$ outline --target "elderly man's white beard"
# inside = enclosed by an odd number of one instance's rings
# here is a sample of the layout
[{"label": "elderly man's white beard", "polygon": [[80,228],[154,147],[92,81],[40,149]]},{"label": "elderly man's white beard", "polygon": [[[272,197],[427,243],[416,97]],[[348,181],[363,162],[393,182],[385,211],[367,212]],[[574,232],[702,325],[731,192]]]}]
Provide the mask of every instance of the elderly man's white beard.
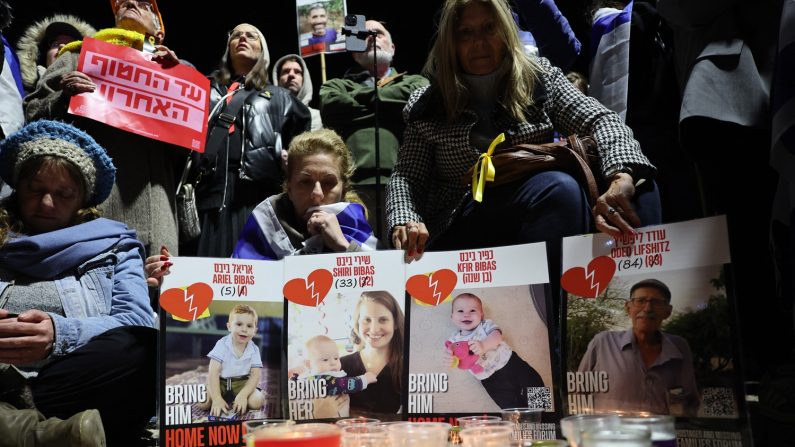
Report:
[{"label": "elderly man's white beard", "polygon": [[[367,51],[353,53],[354,60],[361,66],[366,69],[371,70],[373,66],[373,54],[372,47],[369,47]],[[388,66],[391,64],[394,54],[388,50],[383,50],[379,48],[376,53],[377,61],[377,66]]]}]

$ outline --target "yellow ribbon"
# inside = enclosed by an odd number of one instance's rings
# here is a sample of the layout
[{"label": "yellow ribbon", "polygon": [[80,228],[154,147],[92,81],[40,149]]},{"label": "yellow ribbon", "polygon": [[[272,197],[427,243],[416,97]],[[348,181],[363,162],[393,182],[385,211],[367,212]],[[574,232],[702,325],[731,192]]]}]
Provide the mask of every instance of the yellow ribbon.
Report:
[{"label": "yellow ribbon", "polygon": [[491,142],[486,153],[481,154],[473,170],[472,181],[472,192],[474,201],[482,202],[485,182],[489,181],[493,181],[496,173],[492,160],[492,155],[497,145],[505,141],[505,136],[502,132]]}]

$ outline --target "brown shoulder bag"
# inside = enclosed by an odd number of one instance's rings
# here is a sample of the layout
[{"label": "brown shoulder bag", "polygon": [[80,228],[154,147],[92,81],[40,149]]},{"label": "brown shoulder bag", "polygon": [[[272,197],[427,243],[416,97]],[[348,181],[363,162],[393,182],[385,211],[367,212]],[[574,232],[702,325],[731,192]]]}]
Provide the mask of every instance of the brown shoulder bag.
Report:
[{"label": "brown shoulder bag", "polygon": [[[572,135],[558,142],[543,144],[520,144],[512,147],[496,148],[491,157],[494,169],[494,179],[485,183],[486,188],[502,185],[526,178],[531,174],[541,171],[556,170],[562,171],[572,175],[587,192],[590,204],[594,204],[599,195],[599,185],[596,178],[601,178],[600,160],[595,140],[591,136],[580,137]],[[467,186],[472,183],[474,169],[480,169],[483,157],[469,169],[463,180]],[[599,177],[595,177],[594,172],[598,173]]]}]

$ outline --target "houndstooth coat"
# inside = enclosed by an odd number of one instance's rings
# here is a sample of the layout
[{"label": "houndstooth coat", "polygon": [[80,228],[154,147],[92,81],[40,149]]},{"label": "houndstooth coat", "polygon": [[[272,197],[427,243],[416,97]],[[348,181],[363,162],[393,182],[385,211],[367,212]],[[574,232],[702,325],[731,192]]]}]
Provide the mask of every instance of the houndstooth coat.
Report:
[{"label": "houndstooth coat", "polygon": [[[473,110],[465,110],[457,121],[450,123],[444,117],[440,98],[433,85],[414,91],[403,112],[407,125],[387,192],[387,217],[389,228],[412,221],[425,223],[432,239],[450,226],[458,209],[470,195],[469,189],[462,180],[466,172],[486,149],[471,146],[470,132],[478,117]],[[527,108],[524,121],[518,122],[499,108],[494,115],[494,127],[507,136],[504,145],[552,142],[555,129],[564,134],[593,135],[598,144],[604,174],[629,166],[643,178],[651,178],[656,170],[642,153],[629,128],[624,125],[617,114],[607,109],[594,99],[585,96],[567,80],[560,69],[551,65],[547,59],[539,58],[538,63],[541,68],[540,79],[534,95],[535,104]]]}]

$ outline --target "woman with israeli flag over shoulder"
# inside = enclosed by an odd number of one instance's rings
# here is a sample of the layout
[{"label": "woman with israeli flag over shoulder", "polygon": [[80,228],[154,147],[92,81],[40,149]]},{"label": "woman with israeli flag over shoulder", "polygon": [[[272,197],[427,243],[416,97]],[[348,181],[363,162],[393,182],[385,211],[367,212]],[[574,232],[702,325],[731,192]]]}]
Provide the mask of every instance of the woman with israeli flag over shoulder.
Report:
[{"label": "woman with israeli flag over shoulder", "polygon": [[340,136],[331,130],[322,129],[298,135],[291,143],[289,148],[284,192],[270,197],[256,207],[242,231],[233,254],[234,258],[259,259],[280,259],[289,255],[353,251],[368,251],[375,250],[377,242],[367,221],[364,208],[351,186],[354,164],[350,153]]}]

